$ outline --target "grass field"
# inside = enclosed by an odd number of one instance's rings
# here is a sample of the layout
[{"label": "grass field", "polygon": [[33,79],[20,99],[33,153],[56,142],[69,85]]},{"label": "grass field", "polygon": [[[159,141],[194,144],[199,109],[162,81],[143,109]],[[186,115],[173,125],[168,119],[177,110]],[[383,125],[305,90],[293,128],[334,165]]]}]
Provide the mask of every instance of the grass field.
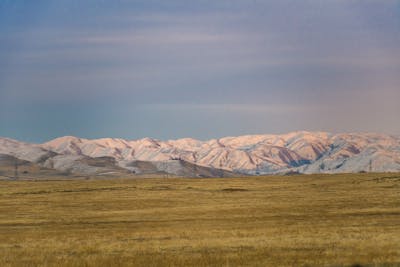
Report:
[{"label": "grass field", "polygon": [[343,174],[339,175],[326,175],[255,177],[228,179],[186,179],[180,178],[49,181],[0,181],[0,266],[326,266],[400,266],[400,174]]}]

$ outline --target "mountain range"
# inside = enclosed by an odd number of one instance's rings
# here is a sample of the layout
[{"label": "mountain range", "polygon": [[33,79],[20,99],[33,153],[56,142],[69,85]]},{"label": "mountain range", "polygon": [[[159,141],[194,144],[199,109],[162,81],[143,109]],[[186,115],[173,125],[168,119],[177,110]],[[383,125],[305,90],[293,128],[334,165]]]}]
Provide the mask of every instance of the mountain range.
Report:
[{"label": "mountain range", "polygon": [[0,138],[0,166],[15,161],[36,166],[42,169],[74,174],[89,175],[128,174],[132,175],[151,174],[169,174],[179,176],[202,177],[214,177],[242,175],[282,174],[291,173],[307,173],[384,172],[395,172],[400,171],[400,137],[385,134],[363,133],[348,133],[334,134],[323,132],[312,132],[301,131],[277,135],[250,135],[235,137],[228,137],[204,141],[188,138],[164,141],[148,138],[136,140],[128,140],[113,138],[87,139],[70,136],[61,137],[42,144],[34,144],[22,142],[7,138]]}]

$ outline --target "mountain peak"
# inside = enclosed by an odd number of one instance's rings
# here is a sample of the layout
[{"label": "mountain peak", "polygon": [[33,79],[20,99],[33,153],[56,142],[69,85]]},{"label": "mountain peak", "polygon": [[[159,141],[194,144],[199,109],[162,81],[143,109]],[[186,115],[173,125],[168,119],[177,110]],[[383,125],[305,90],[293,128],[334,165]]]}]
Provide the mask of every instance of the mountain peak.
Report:
[{"label": "mountain peak", "polygon": [[45,143],[55,145],[59,145],[63,143],[80,142],[82,142],[82,140],[86,140],[87,139],[82,139],[78,137],[72,136],[63,136],[51,140]]}]

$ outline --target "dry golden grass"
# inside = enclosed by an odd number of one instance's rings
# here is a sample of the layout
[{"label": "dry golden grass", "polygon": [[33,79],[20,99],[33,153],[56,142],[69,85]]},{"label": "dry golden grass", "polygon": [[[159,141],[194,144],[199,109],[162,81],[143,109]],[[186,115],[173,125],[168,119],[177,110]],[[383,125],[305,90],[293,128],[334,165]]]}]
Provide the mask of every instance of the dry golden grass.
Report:
[{"label": "dry golden grass", "polygon": [[365,266],[400,266],[400,174],[344,174],[340,175],[327,175],[256,177],[229,179],[123,179],[101,180],[45,181],[0,181],[0,266],[326,266],[350,266],[354,264]]}]

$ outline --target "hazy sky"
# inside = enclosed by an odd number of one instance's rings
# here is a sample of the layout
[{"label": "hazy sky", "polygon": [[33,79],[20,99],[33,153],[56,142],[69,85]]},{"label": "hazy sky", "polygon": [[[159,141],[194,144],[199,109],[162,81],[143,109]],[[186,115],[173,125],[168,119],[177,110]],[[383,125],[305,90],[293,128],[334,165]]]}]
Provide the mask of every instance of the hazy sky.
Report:
[{"label": "hazy sky", "polygon": [[0,135],[26,141],[41,142],[58,136],[71,135],[89,138],[112,137],[135,139],[147,136],[162,139],[173,139],[188,136],[201,139],[245,134],[278,133],[299,130],[342,132],[367,131],[400,134],[400,1],[356,0],[293,1],[231,0],[158,0],[34,0],[0,0]]}]

